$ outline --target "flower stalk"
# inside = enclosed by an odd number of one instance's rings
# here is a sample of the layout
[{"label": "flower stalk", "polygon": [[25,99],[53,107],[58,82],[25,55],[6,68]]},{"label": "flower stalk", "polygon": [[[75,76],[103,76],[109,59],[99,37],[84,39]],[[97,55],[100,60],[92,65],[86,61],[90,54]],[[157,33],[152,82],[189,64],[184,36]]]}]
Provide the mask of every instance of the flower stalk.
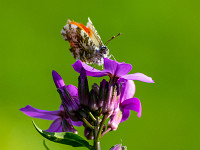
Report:
[{"label": "flower stalk", "polygon": [[105,122],[108,116],[107,114],[105,115],[104,115],[102,120],[100,126],[97,136],[97,140],[100,141],[101,135],[103,128]]},{"label": "flower stalk", "polygon": [[94,130],[94,146],[93,144],[94,150],[101,150],[100,144],[100,140],[98,140],[99,124],[99,116],[96,120]]}]

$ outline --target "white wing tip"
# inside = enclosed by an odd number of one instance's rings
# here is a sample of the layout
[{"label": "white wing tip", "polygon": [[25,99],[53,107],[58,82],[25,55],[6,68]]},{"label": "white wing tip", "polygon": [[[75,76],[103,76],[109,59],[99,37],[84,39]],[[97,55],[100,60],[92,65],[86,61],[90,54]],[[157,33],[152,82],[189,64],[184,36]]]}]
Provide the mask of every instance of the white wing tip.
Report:
[{"label": "white wing tip", "polygon": [[92,23],[90,19],[90,17],[88,17],[88,23],[91,23],[92,25]]}]

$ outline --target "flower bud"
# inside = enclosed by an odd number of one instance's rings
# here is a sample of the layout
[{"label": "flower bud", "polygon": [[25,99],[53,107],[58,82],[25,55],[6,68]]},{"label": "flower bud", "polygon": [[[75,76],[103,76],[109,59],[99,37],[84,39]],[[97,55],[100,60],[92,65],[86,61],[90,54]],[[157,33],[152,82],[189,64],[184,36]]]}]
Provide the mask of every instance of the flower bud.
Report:
[{"label": "flower bud", "polygon": [[103,107],[105,99],[108,97],[108,87],[109,89],[108,85],[109,86],[107,81],[106,81],[104,78],[100,84],[99,93],[99,98],[98,105],[99,107]]},{"label": "flower bud", "polygon": [[127,150],[127,147],[126,146],[122,146],[122,150]]},{"label": "flower bud", "polygon": [[109,150],[127,150],[127,147],[126,146],[122,146],[122,144],[118,144],[114,146]]},{"label": "flower bud", "polygon": [[98,106],[97,101],[98,103],[98,98],[94,90],[92,89],[90,92],[89,105],[89,109],[93,111],[94,111],[98,110]]},{"label": "flower bud", "polygon": [[55,84],[57,88],[61,88],[65,86],[65,84],[63,80],[59,74],[55,71],[53,69],[52,73],[53,79]]},{"label": "flower bud", "polygon": [[98,84],[94,83],[92,86],[92,88],[97,96],[99,96],[99,88],[100,88]]},{"label": "flower bud", "polygon": [[85,137],[89,140],[93,140],[94,138],[93,131],[89,128],[85,127],[84,133]]},{"label": "flower bud", "polygon": [[115,107],[114,105],[114,111],[117,110],[118,106],[119,107],[120,100],[121,90],[121,83],[116,83],[116,90],[117,94],[116,101],[114,103]]},{"label": "flower bud", "polygon": [[118,126],[121,121],[122,117],[122,113],[120,109],[119,108],[115,111],[114,112],[110,117],[110,119],[108,123],[107,128],[112,128],[110,129],[115,131],[118,127]]},{"label": "flower bud", "polygon": [[77,134],[78,134],[78,131],[74,128],[70,119],[68,118],[63,118],[62,123],[62,128],[63,132],[71,132]]},{"label": "flower bud", "polygon": [[119,84],[115,84],[113,85],[109,84],[108,92],[108,96],[105,100],[102,110],[103,113],[108,113],[110,115],[112,114],[114,110],[118,107],[119,103],[119,97],[120,99],[119,95],[120,91],[119,88],[120,88]]},{"label": "flower bud", "polygon": [[85,70],[83,69],[85,68],[81,68],[80,77],[79,75],[78,82],[79,80],[78,87],[78,92],[79,100],[81,105],[88,106],[89,95],[89,91],[88,82]]},{"label": "flower bud", "polygon": [[112,105],[110,105],[112,97],[113,98],[114,97],[113,92],[113,85],[112,87],[109,83],[108,85],[108,92],[107,90],[105,94],[104,103],[102,108],[102,112],[105,113],[110,113],[114,108],[114,106]]}]

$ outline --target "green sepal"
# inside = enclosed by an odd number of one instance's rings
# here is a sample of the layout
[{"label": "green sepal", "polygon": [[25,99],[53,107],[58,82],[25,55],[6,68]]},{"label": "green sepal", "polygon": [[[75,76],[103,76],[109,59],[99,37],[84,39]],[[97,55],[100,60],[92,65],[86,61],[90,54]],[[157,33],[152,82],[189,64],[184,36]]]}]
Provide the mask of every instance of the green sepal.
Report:
[{"label": "green sepal", "polygon": [[42,130],[36,125],[34,121],[33,120],[33,124],[36,129],[42,136],[51,141],[63,144],[72,146],[73,147],[85,147],[91,150],[93,150],[93,147],[84,139],[78,135],[70,132],[49,132]]}]

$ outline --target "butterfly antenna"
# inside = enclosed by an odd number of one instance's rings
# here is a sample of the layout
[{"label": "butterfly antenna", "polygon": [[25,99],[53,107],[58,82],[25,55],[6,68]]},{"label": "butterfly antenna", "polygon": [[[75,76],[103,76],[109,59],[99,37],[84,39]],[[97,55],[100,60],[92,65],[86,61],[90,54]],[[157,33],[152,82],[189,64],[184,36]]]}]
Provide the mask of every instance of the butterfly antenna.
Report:
[{"label": "butterfly antenna", "polygon": [[109,42],[120,35],[122,34],[120,32],[118,35],[114,36],[104,44],[107,46]]}]

